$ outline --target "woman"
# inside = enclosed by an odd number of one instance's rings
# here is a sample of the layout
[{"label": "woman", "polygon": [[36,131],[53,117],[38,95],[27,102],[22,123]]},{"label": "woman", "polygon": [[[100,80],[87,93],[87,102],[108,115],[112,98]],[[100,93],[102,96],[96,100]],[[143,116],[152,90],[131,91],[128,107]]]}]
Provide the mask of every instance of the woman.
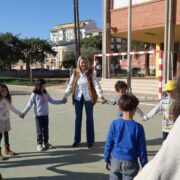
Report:
[{"label": "woman", "polygon": [[179,141],[180,137],[180,75],[177,81],[176,92],[176,96],[174,108],[174,117],[175,123],[170,132],[167,138],[164,142],[161,148],[154,158],[146,165],[134,179],[135,180],[160,180],[158,179],[167,180],[179,180],[180,178],[180,154],[179,156],[180,149],[180,145]]},{"label": "woman", "polygon": [[86,120],[87,142],[88,148],[92,147],[94,142],[95,142],[94,132],[93,111],[93,105],[96,103],[97,99],[97,95],[99,96],[102,102],[106,102],[103,96],[103,92],[98,81],[98,80],[92,70],[89,66],[87,58],[80,56],[77,63],[77,68],[73,73],[70,79],[70,81],[64,95],[63,101],[66,101],[68,96],[72,93],[72,99],[73,103],[75,106],[75,112],[76,116],[75,121],[75,133],[73,147],[77,147],[80,144],[81,140],[81,131],[82,117],[83,105],[85,105],[86,115]]}]

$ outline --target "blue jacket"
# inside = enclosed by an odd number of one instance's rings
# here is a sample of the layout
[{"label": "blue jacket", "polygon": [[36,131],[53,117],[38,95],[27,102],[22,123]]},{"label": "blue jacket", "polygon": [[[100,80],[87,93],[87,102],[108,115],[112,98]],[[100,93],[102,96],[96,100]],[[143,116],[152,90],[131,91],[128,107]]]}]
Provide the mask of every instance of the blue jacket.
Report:
[{"label": "blue jacket", "polygon": [[142,167],[147,163],[147,156],[146,143],[144,129],[142,125],[133,120],[128,120],[118,119],[113,121],[112,122],[109,129],[109,130],[105,146],[104,154],[106,162],[110,162],[111,155],[114,158],[124,160],[136,161],[139,157]]}]

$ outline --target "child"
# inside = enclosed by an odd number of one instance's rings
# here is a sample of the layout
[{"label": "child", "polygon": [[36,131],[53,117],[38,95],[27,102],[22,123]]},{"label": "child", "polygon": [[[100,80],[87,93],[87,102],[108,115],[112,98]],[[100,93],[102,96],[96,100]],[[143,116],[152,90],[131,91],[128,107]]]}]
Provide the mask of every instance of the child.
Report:
[{"label": "child", "polygon": [[[13,156],[15,154],[10,148],[9,139],[9,135],[8,131],[12,130],[11,129],[10,122],[10,110],[19,115],[20,117],[21,113],[21,112],[14,107],[11,102],[11,96],[10,94],[7,86],[3,84],[0,84],[0,144],[1,142],[2,136],[4,136],[4,142],[5,154],[11,156]],[[1,153],[1,146],[0,149],[0,160],[3,160],[4,158],[2,154]]]},{"label": "child", "polygon": [[[117,81],[115,85],[115,89],[118,94],[118,96],[114,99],[116,100],[111,101],[113,100],[108,100],[107,103],[112,105],[116,105],[117,104],[118,106],[118,102],[121,96],[125,94],[127,91],[127,84],[123,81]],[[144,114],[140,108],[138,107],[137,107],[136,111],[142,118],[144,115]],[[123,114],[122,111],[118,110],[120,109],[118,108],[117,118],[122,118]]]},{"label": "child", "polygon": [[[140,101],[133,95],[126,94],[122,95],[119,101],[119,108],[123,113],[123,117],[113,121],[110,126],[106,142],[104,153],[106,165],[106,169],[111,170],[110,179],[129,180],[133,180],[137,173],[139,169],[138,158],[139,156],[142,167],[147,163],[147,154],[145,136],[143,126],[135,121],[133,119],[136,109]],[[112,161],[110,159],[112,155]]]},{"label": "child", "polygon": [[176,81],[172,80],[169,80],[165,86],[166,92],[167,92],[167,96],[160,101],[160,103],[147,114],[144,116],[142,120],[145,121],[151,118],[159,112],[162,111],[163,113],[162,130],[163,135],[163,139],[164,141],[167,137],[171,128],[172,128],[173,122],[174,121],[169,121],[169,119],[167,115],[169,112],[169,108],[174,101],[175,97]]},{"label": "child", "polygon": [[171,104],[170,105],[167,111],[168,111],[166,115],[165,116],[166,121],[163,121],[164,124],[163,125],[164,129],[167,129],[165,130],[170,131],[171,130],[174,123],[174,114],[173,109],[174,111],[174,105],[175,103],[174,102]]},{"label": "child", "polygon": [[27,105],[24,110],[23,112],[23,116],[25,116],[34,104],[34,110],[36,123],[37,141],[37,151],[41,151],[44,149],[48,149],[52,148],[52,145],[48,143],[49,137],[49,132],[48,128],[49,124],[49,119],[48,115],[49,113],[48,106],[48,102],[52,103],[53,104],[59,104],[66,103],[61,101],[63,100],[53,100],[46,90],[45,85],[46,85],[46,81],[43,79],[39,79],[36,84],[32,94],[31,95]]}]

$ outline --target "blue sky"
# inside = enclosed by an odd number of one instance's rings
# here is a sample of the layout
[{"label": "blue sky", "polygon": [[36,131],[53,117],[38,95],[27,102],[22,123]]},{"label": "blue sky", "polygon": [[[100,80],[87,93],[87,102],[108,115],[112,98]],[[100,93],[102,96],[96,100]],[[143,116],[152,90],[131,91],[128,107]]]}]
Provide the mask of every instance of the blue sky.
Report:
[{"label": "blue sky", "polygon": [[[1,6],[0,15],[0,33],[9,32],[16,34],[21,33],[21,38],[29,37],[38,37],[44,39],[48,39],[50,36],[50,29],[52,29],[54,25],[65,23],[69,23],[74,21],[73,13],[73,0],[0,0],[0,8]],[[94,20],[99,28],[102,28],[102,0],[79,0],[79,12],[80,20],[85,20],[90,19]]]}]

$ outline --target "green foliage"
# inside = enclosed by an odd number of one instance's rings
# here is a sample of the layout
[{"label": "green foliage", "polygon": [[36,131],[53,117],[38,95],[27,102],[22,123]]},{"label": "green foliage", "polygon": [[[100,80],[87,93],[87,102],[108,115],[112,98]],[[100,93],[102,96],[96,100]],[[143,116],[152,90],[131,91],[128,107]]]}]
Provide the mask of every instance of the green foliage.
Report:
[{"label": "green foliage", "polygon": [[90,62],[91,66],[93,62],[93,58],[94,54],[101,53],[102,53],[102,34],[99,34],[99,35],[87,38],[82,39],[81,42],[81,53],[82,55],[87,57]]},{"label": "green foliage", "polygon": [[[0,83],[15,85],[19,85],[30,86],[34,86],[36,81],[34,78],[33,82],[30,83],[28,78],[21,78],[5,77],[0,77]],[[62,84],[66,82],[66,79],[62,80],[64,79],[61,80],[51,79],[46,79],[47,85]]]},{"label": "green foliage", "polygon": [[33,63],[40,62],[40,63],[44,62],[47,55],[47,54],[51,54],[55,56],[56,54],[56,53],[53,49],[52,51],[51,45],[46,41],[48,40],[42,40],[38,38],[27,38],[22,40],[23,44],[23,48],[21,49],[23,54],[24,55],[20,58],[26,63],[26,68],[27,74],[30,78],[31,80],[32,78],[30,74],[30,67],[31,63]]},{"label": "green foliage", "polygon": [[63,67],[68,68],[72,67],[71,66],[75,67],[76,65],[76,57],[74,51],[67,51],[66,53],[65,51],[64,57],[62,63]]},{"label": "green foliage", "polygon": [[21,58],[26,62],[30,61],[31,63],[36,62],[44,62],[45,59],[47,54],[51,54],[55,56],[56,54],[57,53],[53,50],[52,50],[51,46],[46,40],[42,40],[38,38],[28,38],[30,39],[25,39],[21,40],[23,41],[23,46],[22,50],[24,54],[25,55]]},{"label": "green foliage", "polygon": [[6,32],[8,33],[1,33],[0,36],[0,69],[2,70],[8,68],[10,69],[12,64],[13,64],[17,63],[20,59],[26,62],[27,67],[27,71],[29,71],[30,67],[30,63],[37,62],[44,62],[45,58],[46,58],[47,54],[51,54],[55,57],[56,53],[52,48],[50,44],[49,44],[47,40],[42,40],[38,38],[20,39],[18,36],[20,35],[13,35],[12,33]]},{"label": "green foliage", "polygon": [[0,83],[8,84],[17,85],[28,85],[29,86],[33,84],[31,83],[30,83],[28,78],[20,78],[6,77],[0,77]]},{"label": "green foliage", "polygon": [[102,34],[99,34],[99,35],[87,38],[82,39],[81,42],[81,47],[85,49],[88,49],[89,47],[94,48],[98,50],[102,50]]},{"label": "green foliage", "polygon": [[101,53],[101,50],[95,49],[97,48],[89,47],[87,48],[82,48],[81,50],[81,54],[87,58],[89,61],[91,66],[93,63],[93,58],[94,54],[98,54]]},{"label": "green foliage", "polygon": [[5,33],[1,33],[0,36],[0,67],[1,69],[9,67],[10,69],[11,65],[12,64],[18,62],[18,61],[22,55],[21,49],[22,45],[22,42],[19,40],[18,35],[13,35],[12,33],[8,33],[9,32]]}]

